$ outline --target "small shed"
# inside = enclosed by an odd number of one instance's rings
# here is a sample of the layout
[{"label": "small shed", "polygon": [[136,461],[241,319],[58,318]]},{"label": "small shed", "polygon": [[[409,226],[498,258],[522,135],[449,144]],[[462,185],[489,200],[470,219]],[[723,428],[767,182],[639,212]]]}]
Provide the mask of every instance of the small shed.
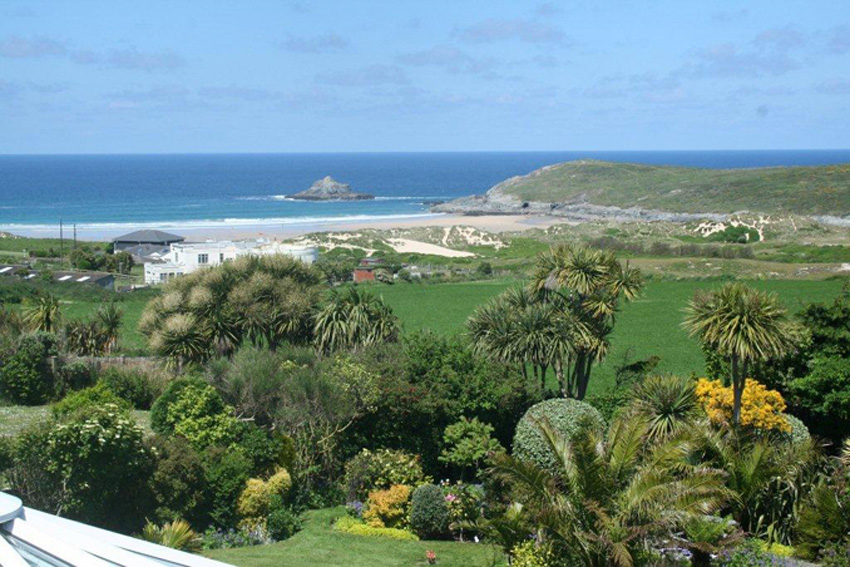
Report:
[{"label": "small shed", "polygon": [[184,238],[181,236],[157,230],[146,229],[133,232],[117,237],[112,240],[114,251],[118,252],[145,245],[159,246],[161,248],[170,246],[173,243],[183,242]]},{"label": "small shed", "polygon": [[360,260],[359,265],[353,270],[353,279],[354,283],[359,283],[369,281],[375,281],[375,270],[384,266],[384,260],[380,258],[367,257]]}]

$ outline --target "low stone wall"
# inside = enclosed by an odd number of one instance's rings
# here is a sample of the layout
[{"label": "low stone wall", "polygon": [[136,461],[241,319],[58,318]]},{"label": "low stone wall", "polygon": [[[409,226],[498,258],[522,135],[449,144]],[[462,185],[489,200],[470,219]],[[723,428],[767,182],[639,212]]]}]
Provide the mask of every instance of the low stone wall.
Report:
[{"label": "low stone wall", "polygon": [[138,370],[144,372],[158,370],[163,366],[162,359],[155,357],[125,357],[121,356],[111,357],[71,356],[59,356],[50,358],[51,367],[54,368],[59,364],[67,364],[75,362],[81,362],[85,363],[98,372],[102,371],[109,368],[114,368]]}]

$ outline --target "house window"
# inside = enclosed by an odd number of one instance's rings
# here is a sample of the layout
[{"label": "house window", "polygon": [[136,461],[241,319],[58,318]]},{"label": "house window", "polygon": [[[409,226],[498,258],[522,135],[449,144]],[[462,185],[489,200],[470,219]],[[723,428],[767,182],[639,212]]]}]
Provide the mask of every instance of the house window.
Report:
[{"label": "house window", "polygon": [[198,264],[204,265],[209,263],[209,258],[208,254],[198,254]]},{"label": "house window", "polygon": [[220,257],[219,259],[220,263],[224,263],[225,259],[225,255],[224,253],[220,253]]}]

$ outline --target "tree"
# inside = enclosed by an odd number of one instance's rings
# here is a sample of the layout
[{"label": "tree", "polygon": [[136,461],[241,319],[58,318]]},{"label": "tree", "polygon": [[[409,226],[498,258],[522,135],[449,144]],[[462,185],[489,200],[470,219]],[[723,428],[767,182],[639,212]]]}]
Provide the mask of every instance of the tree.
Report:
[{"label": "tree", "polygon": [[104,349],[107,354],[112,353],[117,347],[123,315],[123,310],[119,309],[113,302],[99,307],[95,312],[95,320],[98,324],[105,344]]},{"label": "tree", "polygon": [[589,329],[573,315],[562,296],[536,293],[527,288],[517,287],[506,291],[475,311],[466,323],[476,351],[497,361],[518,366],[524,377],[528,378],[527,366],[531,367],[534,380],[539,383],[541,391],[545,390],[545,379],[548,368],[553,367],[563,395],[576,395],[572,381],[565,379],[569,362],[577,350],[577,345],[588,339]]},{"label": "tree", "polygon": [[352,286],[340,291],[336,289],[331,290],[327,301],[314,317],[314,332],[316,349],[323,354],[341,350],[348,350],[388,342],[394,342],[398,339],[400,328],[398,319],[382,299],[362,288]]},{"label": "tree", "polygon": [[23,312],[23,317],[24,321],[32,331],[39,332],[54,333],[58,331],[61,314],[58,300],[53,295],[49,294],[40,295],[33,299],[29,299],[25,300]]},{"label": "tree", "polygon": [[779,358],[793,349],[796,333],[776,295],[759,291],[740,283],[730,283],[713,292],[698,292],[688,306],[684,326],[692,336],[697,336],[706,348],[712,349],[729,361],[733,396],[733,422],[736,426],[740,422],[741,400],[746,378],[753,364]]},{"label": "tree", "polygon": [[589,248],[581,245],[559,245],[540,255],[537,260],[536,270],[532,283],[532,289],[548,296],[558,295],[565,301],[567,310],[587,329],[574,345],[575,354],[569,362],[572,366],[570,377],[572,388],[570,394],[579,399],[584,399],[589,382],[593,363],[602,361],[608,353],[608,338],[613,330],[620,299],[633,300],[643,287],[643,279],[640,271],[618,261],[613,253]]},{"label": "tree", "polygon": [[470,419],[463,418],[446,428],[443,439],[444,443],[444,448],[439,458],[441,462],[457,466],[461,471],[472,468],[477,476],[480,465],[493,454],[505,451],[498,441],[491,436],[494,430],[492,426],[475,418]]},{"label": "tree", "polygon": [[[164,287],[162,295],[148,302],[139,327],[147,335],[154,350],[174,351],[180,360],[204,359],[214,353],[229,355],[243,342],[275,349],[284,343],[305,344],[312,338],[312,315],[319,301],[322,277],[318,271],[293,258],[278,255],[265,257],[245,256],[211,269],[201,270],[169,281]],[[195,344],[185,350],[172,339],[182,333]]]},{"label": "tree", "polygon": [[537,530],[540,538],[570,565],[632,567],[651,542],[670,537],[690,520],[709,514],[721,507],[728,497],[721,472],[708,466],[690,463],[687,459],[691,445],[685,436],[674,436],[660,443],[650,443],[651,423],[638,415],[617,418],[611,425],[606,438],[596,428],[586,428],[570,441],[558,434],[545,421],[537,424],[556,457],[557,469],[549,472],[532,463],[505,456],[497,457],[491,471],[495,480],[506,483],[513,500],[522,504],[522,512]]}]

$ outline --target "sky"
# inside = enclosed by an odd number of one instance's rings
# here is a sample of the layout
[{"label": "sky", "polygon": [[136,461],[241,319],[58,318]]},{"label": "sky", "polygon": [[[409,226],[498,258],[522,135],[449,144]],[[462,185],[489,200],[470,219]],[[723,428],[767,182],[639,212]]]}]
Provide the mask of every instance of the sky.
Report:
[{"label": "sky", "polygon": [[779,149],[850,149],[850,4],[847,0],[742,2],[662,0],[644,1],[412,1],[321,0],[301,1],[30,1],[0,0],[0,154],[270,152],[616,150]]}]

